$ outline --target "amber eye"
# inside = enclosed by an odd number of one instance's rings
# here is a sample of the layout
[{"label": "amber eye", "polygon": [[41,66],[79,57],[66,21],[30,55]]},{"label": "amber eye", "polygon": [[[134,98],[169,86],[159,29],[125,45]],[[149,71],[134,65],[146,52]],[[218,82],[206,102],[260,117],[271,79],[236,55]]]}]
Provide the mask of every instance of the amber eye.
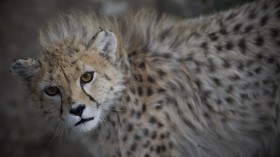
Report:
[{"label": "amber eye", "polygon": [[91,82],[93,78],[94,74],[94,72],[87,72],[83,74],[80,79],[81,83],[84,84]]},{"label": "amber eye", "polygon": [[49,87],[45,89],[45,93],[50,96],[54,96],[58,94],[59,93],[59,89],[57,87],[53,86],[52,86],[50,87]]}]

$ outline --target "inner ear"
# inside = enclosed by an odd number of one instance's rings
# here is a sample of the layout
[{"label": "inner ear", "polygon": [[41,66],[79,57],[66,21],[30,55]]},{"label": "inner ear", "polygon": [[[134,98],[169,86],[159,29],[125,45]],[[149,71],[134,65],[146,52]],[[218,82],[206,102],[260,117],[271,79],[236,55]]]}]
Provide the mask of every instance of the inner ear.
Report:
[{"label": "inner ear", "polygon": [[11,69],[11,73],[16,77],[21,80],[25,82],[29,82],[34,75],[36,73],[40,70],[40,66],[39,62],[33,59],[19,59],[12,64]]},{"label": "inner ear", "polygon": [[115,62],[117,47],[117,39],[114,33],[108,30],[101,30],[95,35],[89,43],[88,45],[88,49],[96,51],[98,53],[104,57],[108,59],[113,62]]}]

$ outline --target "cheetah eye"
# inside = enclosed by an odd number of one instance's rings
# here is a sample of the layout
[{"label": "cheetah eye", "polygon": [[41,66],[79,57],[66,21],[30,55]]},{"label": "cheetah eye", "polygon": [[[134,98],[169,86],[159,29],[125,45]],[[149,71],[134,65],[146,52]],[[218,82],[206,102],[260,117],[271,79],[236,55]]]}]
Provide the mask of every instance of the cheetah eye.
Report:
[{"label": "cheetah eye", "polygon": [[85,84],[91,82],[92,81],[94,76],[94,72],[92,70],[91,72],[87,72],[83,74],[82,75],[80,78],[80,80],[81,84]]},{"label": "cheetah eye", "polygon": [[45,89],[45,93],[50,96],[54,96],[58,94],[59,93],[59,89],[57,87],[53,86],[49,87],[48,87]]}]

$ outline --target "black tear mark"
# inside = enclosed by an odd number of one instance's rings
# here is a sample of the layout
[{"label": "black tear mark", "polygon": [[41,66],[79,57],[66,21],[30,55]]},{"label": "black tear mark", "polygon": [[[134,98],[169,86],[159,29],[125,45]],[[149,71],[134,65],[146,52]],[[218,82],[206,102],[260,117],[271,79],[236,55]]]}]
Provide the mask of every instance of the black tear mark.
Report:
[{"label": "black tear mark", "polygon": [[63,120],[62,116],[63,112],[63,101],[61,93],[60,96],[61,101],[60,110],[60,116]]},{"label": "black tear mark", "polygon": [[97,104],[97,110],[100,105],[94,98],[95,97],[93,97],[84,90],[83,85],[84,84],[80,84],[82,90],[89,98],[89,99]]}]

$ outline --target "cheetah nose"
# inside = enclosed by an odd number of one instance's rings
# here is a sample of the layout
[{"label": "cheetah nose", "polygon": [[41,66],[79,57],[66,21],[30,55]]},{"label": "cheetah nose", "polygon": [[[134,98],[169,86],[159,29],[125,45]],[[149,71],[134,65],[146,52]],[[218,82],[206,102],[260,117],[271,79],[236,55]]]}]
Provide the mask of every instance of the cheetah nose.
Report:
[{"label": "cheetah nose", "polygon": [[81,104],[75,108],[71,108],[69,112],[74,115],[82,117],[81,116],[85,108],[85,105],[83,104]]}]

